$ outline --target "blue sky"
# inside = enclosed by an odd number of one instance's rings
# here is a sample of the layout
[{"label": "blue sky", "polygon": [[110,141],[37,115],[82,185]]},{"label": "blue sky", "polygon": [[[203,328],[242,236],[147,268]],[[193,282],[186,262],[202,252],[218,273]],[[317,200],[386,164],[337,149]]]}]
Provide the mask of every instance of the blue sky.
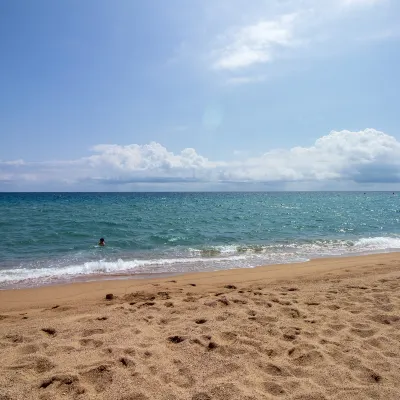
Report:
[{"label": "blue sky", "polygon": [[400,74],[400,3],[393,0],[224,0],[116,1],[9,1],[0,3],[0,191],[49,190],[316,190],[323,189],[400,190],[400,122],[398,115]]}]

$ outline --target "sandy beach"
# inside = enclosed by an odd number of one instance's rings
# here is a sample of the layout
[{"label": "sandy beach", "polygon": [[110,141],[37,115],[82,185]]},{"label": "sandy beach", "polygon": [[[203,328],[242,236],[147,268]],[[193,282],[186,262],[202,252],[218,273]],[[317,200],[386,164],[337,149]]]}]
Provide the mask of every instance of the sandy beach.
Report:
[{"label": "sandy beach", "polygon": [[349,399],[400,399],[400,255],[396,253],[349,258],[321,259],[302,264],[282,265],[197,274],[148,280],[126,280],[104,281],[0,292],[0,400],[37,399],[71,399],[162,400],[283,399],[306,400]]}]

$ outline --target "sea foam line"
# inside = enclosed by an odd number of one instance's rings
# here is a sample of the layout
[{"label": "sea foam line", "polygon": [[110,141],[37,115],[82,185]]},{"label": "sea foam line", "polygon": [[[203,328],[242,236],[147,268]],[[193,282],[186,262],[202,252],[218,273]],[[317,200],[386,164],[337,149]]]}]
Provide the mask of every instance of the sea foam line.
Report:
[{"label": "sea foam line", "polygon": [[[203,263],[210,262],[210,259],[202,258],[172,258],[170,259],[136,260],[125,260],[119,259],[116,261],[89,261],[82,264],[54,268],[50,267],[28,269],[26,268],[20,268],[0,270],[0,282],[12,282],[35,278],[35,279],[56,277],[89,275],[98,274],[126,273],[133,272],[140,267],[153,266],[153,267],[170,265],[183,264]],[[237,261],[245,259],[245,255],[226,258],[221,257],[217,258],[212,258],[212,261],[222,262],[227,261]]]}]

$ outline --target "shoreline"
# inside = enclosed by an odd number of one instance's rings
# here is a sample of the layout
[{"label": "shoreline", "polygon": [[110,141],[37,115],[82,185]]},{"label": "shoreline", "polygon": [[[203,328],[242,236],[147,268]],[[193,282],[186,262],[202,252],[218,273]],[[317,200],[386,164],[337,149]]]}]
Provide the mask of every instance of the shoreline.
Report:
[{"label": "shoreline", "polygon": [[[334,258],[346,258],[361,257],[400,253],[399,249],[385,249],[384,251],[380,250],[365,251],[335,255],[323,255],[305,260],[266,264],[255,264],[255,266],[247,267],[240,266],[223,269],[202,269],[190,271],[150,272],[145,272],[133,273],[123,272],[71,275],[71,277],[67,277],[60,276],[52,281],[40,280],[41,278],[31,278],[7,284],[0,288],[0,293],[3,291],[14,290],[37,289],[52,286],[63,286],[71,284],[86,283],[120,280],[142,280],[159,279],[189,274],[206,273],[210,273],[240,269],[247,270],[262,267],[272,267],[280,265],[294,265],[312,262]],[[208,260],[212,263],[213,259]],[[208,262],[204,261],[205,265]],[[40,283],[35,283],[36,280]]]},{"label": "shoreline", "polygon": [[183,284],[190,281],[199,281],[206,286],[212,285],[222,279],[228,279],[238,284],[242,279],[247,282],[251,280],[266,279],[273,281],[277,279],[290,279],[307,274],[317,275],[334,273],[343,269],[372,264],[392,263],[398,260],[400,265],[400,252],[391,252],[373,254],[352,256],[324,257],[314,259],[304,262],[258,266],[250,268],[240,268],[223,270],[167,274],[156,274],[159,276],[150,276],[146,273],[147,278],[134,278],[128,277],[120,278],[102,279],[75,281],[66,283],[52,284],[34,287],[0,290],[0,312],[12,310],[6,304],[23,307],[35,306],[39,307],[55,300],[59,302],[81,299],[87,301],[98,300],[97,293],[112,292],[118,296],[128,291],[150,286],[156,286],[172,279]]}]

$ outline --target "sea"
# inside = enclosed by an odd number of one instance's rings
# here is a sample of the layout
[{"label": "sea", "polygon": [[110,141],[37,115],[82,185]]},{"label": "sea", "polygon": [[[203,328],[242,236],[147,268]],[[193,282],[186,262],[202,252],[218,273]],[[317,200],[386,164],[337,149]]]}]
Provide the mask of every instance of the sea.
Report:
[{"label": "sea", "polygon": [[[400,199],[397,192],[288,192],[225,193],[0,193],[0,289],[32,287],[70,282],[106,279],[144,278],[202,271],[211,271],[290,263],[301,263],[314,258],[361,255],[375,253],[385,253],[400,250]],[[101,237],[105,238],[106,246],[97,245]]]}]

